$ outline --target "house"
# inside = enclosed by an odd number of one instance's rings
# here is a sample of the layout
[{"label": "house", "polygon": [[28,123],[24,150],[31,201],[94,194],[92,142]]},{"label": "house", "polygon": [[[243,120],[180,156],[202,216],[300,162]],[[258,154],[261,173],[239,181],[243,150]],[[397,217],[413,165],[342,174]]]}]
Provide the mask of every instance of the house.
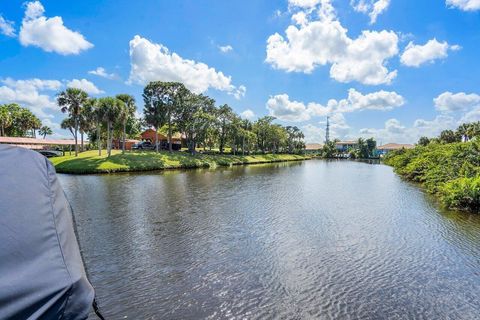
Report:
[{"label": "house", "polygon": [[336,144],[336,148],[338,152],[345,153],[349,151],[349,150],[358,146],[358,142],[356,141],[350,140],[352,141],[337,141]]},{"label": "house", "polygon": [[[133,145],[139,142],[140,142],[140,140],[132,139],[126,139],[125,142],[125,149],[127,150],[131,150]],[[113,148],[116,149],[122,149],[123,141],[122,139],[116,140],[118,139],[114,139],[113,142]]]},{"label": "house", "polygon": [[324,145],[323,144],[315,143],[310,143],[305,145],[305,149],[306,153],[312,154],[320,152]]},{"label": "house", "polygon": [[380,146],[377,147],[378,154],[381,156],[385,155],[389,152],[395,150],[406,149],[410,149],[414,148],[414,145],[410,144],[401,144],[393,143],[390,143]]},{"label": "house", "polygon": [[[154,144],[156,140],[155,139],[155,134],[156,134],[155,130],[151,129],[148,129],[141,133],[140,138],[143,141],[148,141]],[[177,133],[172,136],[172,148],[175,150],[180,150],[182,145],[182,135]],[[168,143],[168,137],[162,133],[158,132],[157,135],[158,142],[162,148],[166,148],[166,146]]]}]

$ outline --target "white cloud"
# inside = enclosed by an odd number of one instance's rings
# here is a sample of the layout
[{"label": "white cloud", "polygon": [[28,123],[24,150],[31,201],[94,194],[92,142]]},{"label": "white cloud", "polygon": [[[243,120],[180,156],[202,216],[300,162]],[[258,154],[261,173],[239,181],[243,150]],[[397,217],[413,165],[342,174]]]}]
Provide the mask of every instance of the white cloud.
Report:
[{"label": "white cloud", "polygon": [[376,0],[378,1],[370,0],[351,0],[351,4],[355,11],[363,13],[368,14],[370,18],[370,24],[376,23],[377,17],[382,13],[387,10],[391,0]]},{"label": "white cloud", "polygon": [[463,116],[460,121],[460,123],[467,123],[480,121],[480,106],[476,107],[472,110],[463,115]]},{"label": "white cloud", "polygon": [[367,138],[368,137],[374,137],[380,143],[384,144],[392,142],[401,143],[416,143],[421,136],[434,137],[439,135],[442,130],[449,129],[454,129],[460,124],[454,118],[444,115],[438,115],[432,120],[418,119],[414,121],[413,126],[409,127],[403,125],[398,119],[390,119],[385,122],[384,128],[379,129],[371,128],[364,128],[359,131],[360,136]]},{"label": "white cloud", "polygon": [[67,87],[80,89],[84,91],[89,94],[95,95],[100,94],[105,92],[101,90],[96,87],[95,84],[85,79],[74,79],[72,80],[67,82]]},{"label": "white cloud", "polygon": [[363,94],[353,89],[349,89],[347,98],[339,101],[330,100],[328,105],[339,112],[351,112],[365,110],[379,110],[386,111],[404,105],[405,99],[400,95],[393,91],[389,92],[383,90],[367,94]]},{"label": "white cloud", "polygon": [[237,96],[241,97],[246,90],[244,86],[236,87],[232,85],[230,76],[225,76],[222,72],[218,72],[204,63],[198,62],[192,60],[184,59],[161,44],[153,43],[146,39],[136,35],[130,42],[130,56],[131,68],[129,82],[137,83],[142,85],[150,81],[178,81],[183,83],[191,90],[196,93],[202,93],[211,88],[230,93],[234,95],[238,92]]},{"label": "white cloud", "polygon": [[433,63],[436,59],[445,59],[448,55],[448,50],[453,50],[455,51],[460,49],[460,46],[456,45],[449,45],[446,41],[442,42],[438,42],[435,38],[422,45],[416,45],[412,42],[409,43],[401,56],[401,61],[403,65],[414,67],[418,67],[422,64],[429,62]]},{"label": "white cloud", "polygon": [[288,0],[288,2],[289,6],[294,7],[304,8],[305,9],[312,8],[319,4],[323,0]]},{"label": "white cloud", "polygon": [[288,94],[281,94],[270,97],[267,102],[266,106],[270,114],[281,120],[296,122],[308,121],[314,116],[326,116],[332,114],[339,114],[367,110],[380,110],[385,111],[402,106],[405,102],[404,98],[395,92],[379,91],[367,94],[363,94],[353,89],[349,89],[347,98],[339,100],[330,99],[326,106],[315,102],[311,102],[306,105],[302,102],[294,101],[290,101]]},{"label": "white cloud", "polygon": [[272,116],[285,121],[300,122],[310,120],[311,116],[303,102],[290,101],[288,94],[280,94],[269,98],[267,102],[267,108]]},{"label": "white cloud", "polygon": [[14,22],[4,19],[2,15],[0,15],[0,33],[9,37],[14,37],[15,35],[15,33]]},{"label": "white cloud", "polygon": [[471,11],[480,10],[480,0],[446,0],[446,5],[452,8],[458,8],[465,11]]},{"label": "white cloud", "polygon": [[298,72],[311,73],[319,66],[331,65],[330,76],[337,81],[344,82],[357,81],[368,85],[389,84],[396,76],[397,72],[388,70],[386,66],[387,60],[398,54],[398,36],[392,31],[363,31],[357,39],[348,38],[347,31],[336,18],[334,11],[329,1],[324,0],[318,11],[319,20],[311,21],[312,12],[301,11],[292,16],[295,25],[288,26],[285,32],[285,37],[276,32],[267,39],[267,56],[265,61],[275,68],[291,72]]},{"label": "white cloud", "polygon": [[48,52],[55,52],[63,55],[78,54],[82,51],[92,48],[94,45],[87,41],[81,33],[71,30],[64,26],[62,18],[58,16],[48,18],[43,15],[45,11],[43,5],[38,1],[26,3],[26,9],[20,30],[19,38],[20,42],[23,46],[29,46],[31,45],[39,47]]},{"label": "white cloud", "polygon": [[240,113],[241,118],[250,120],[254,120],[256,117],[256,115],[253,110],[249,109],[246,109],[246,110]]},{"label": "white cloud", "polygon": [[218,46],[219,50],[223,53],[227,53],[231,51],[233,51],[233,47],[230,45],[226,45],[224,46]]},{"label": "white cloud", "polygon": [[480,96],[474,93],[468,94],[461,92],[454,94],[448,91],[441,94],[433,100],[437,110],[443,112],[450,112],[463,111],[470,108],[475,106],[480,105]]},{"label": "white cloud", "polygon": [[240,85],[240,86],[236,88],[232,91],[228,92],[228,94],[234,95],[235,99],[239,100],[245,96],[247,88],[243,85]]},{"label": "white cloud", "polygon": [[305,136],[305,142],[308,143],[323,143],[325,140],[325,130],[323,127],[319,127],[312,124],[308,124],[304,126],[301,129]]},{"label": "white cloud", "polygon": [[116,74],[112,73],[107,73],[107,71],[102,67],[98,67],[94,70],[88,71],[88,74],[96,75],[101,77],[113,80],[114,79],[118,79],[118,77]]},{"label": "white cloud", "polygon": [[48,95],[43,92],[48,91],[56,91],[60,89],[62,85],[60,81],[54,80],[29,79],[27,80],[16,80],[9,78],[0,80],[3,85],[0,88],[0,104],[9,103],[17,103],[28,108],[39,117],[42,118],[52,117],[51,112],[52,110],[59,111],[55,101]]}]

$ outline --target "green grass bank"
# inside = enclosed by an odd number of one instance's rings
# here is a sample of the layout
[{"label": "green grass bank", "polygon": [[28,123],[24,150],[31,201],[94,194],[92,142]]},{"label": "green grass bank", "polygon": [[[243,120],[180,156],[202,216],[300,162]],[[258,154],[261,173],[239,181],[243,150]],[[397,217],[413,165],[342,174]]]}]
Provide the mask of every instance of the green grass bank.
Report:
[{"label": "green grass bank", "polygon": [[206,168],[214,168],[220,166],[226,166],[267,163],[306,160],[311,158],[307,156],[284,154],[272,154],[243,156],[225,155],[208,155],[200,154],[192,155],[182,152],[175,152],[171,153],[164,151],[157,153],[153,151],[127,151],[124,155],[118,150],[112,150],[112,156],[107,158],[105,149],[102,152],[102,156],[98,156],[98,150],[93,150],[80,153],[78,157],[72,155],[50,158],[58,173],[83,174],[124,172],[147,171],[171,169]]},{"label": "green grass bank", "polygon": [[431,143],[425,146],[417,146],[413,149],[396,151],[389,154],[385,159],[385,163],[392,166],[396,173],[408,180],[422,184],[428,192],[435,194],[446,207],[452,209],[462,210],[478,214],[480,211],[480,141],[476,141],[451,143],[446,144],[442,143]]}]

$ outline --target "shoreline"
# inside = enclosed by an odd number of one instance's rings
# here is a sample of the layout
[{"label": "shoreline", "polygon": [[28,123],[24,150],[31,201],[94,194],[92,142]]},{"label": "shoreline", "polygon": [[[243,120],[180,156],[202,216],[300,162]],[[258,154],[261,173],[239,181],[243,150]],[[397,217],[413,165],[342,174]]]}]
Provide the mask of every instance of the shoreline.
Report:
[{"label": "shoreline", "polygon": [[218,154],[212,155],[200,154],[192,155],[181,152],[175,152],[171,153],[164,151],[157,153],[153,151],[128,151],[123,155],[120,150],[112,150],[112,157],[106,158],[106,152],[102,150],[102,156],[98,156],[98,150],[92,150],[80,153],[78,157],[71,156],[55,157],[49,159],[55,167],[57,173],[78,175],[93,174],[103,174],[122,173],[176,170],[224,167],[285,162],[310,160],[312,157],[303,155],[285,154],[267,154],[247,155],[243,156],[239,155],[222,155]]}]

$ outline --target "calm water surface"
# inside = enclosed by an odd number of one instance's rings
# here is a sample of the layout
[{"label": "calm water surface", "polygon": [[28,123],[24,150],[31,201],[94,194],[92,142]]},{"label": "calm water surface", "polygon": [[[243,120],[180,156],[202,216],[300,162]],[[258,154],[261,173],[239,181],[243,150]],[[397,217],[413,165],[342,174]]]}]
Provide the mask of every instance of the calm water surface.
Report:
[{"label": "calm water surface", "polygon": [[293,319],[480,319],[480,218],[471,215],[443,212],[417,187],[402,181],[386,166],[343,161],[331,162],[313,160],[308,162],[238,167],[226,169],[136,174],[79,176],[61,175],[61,182],[74,209],[82,248],[91,279],[104,312],[111,319]]}]

